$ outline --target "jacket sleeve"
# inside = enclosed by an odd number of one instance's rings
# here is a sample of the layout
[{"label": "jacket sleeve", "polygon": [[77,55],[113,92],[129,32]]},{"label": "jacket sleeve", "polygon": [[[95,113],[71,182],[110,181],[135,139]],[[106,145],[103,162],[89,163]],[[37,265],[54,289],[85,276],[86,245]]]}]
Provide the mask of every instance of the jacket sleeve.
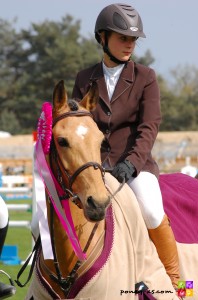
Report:
[{"label": "jacket sleeve", "polygon": [[128,153],[127,159],[135,166],[136,170],[136,177],[145,165],[147,159],[151,158],[151,152],[158,133],[161,120],[160,97],[160,92],[155,73],[153,69],[149,69],[149,71],[146,78],[145,83],[142,94],[139,101],[139,107],[138,122],[136,138],[135,143],[132,149]]}]

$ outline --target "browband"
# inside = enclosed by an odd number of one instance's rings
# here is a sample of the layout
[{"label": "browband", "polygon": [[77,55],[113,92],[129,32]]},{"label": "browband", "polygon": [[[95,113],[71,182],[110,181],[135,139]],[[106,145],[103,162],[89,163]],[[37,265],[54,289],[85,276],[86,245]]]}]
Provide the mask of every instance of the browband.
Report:
[{"label": "browband", "polygon": [[80,110],[78,111],[71,111],[64,113],[61,115],[57,117],[53,120],[52,129],[56,124],[57,122],[67,117],[72,116],[89,116],[93,118],[92,114],[88,111]]}]

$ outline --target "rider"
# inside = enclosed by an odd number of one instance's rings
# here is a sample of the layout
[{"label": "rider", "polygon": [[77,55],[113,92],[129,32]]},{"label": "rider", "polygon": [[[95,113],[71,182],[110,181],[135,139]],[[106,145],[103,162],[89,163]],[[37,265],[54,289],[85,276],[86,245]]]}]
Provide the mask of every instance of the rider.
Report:
[{"label": "rider", "polygon": [[[2,252],[2,251],[8,228],[8,219],[9,221],[8,211],[7,207],[4,201],[0,195],[0,257]],[[13,283],[11,279],[8,274],[3,271],[0,270],[0,273],[7,275],[11,283],[11,285],[0,282],[0,299],[4,299],[9,297],[15,294],[16,290],[16,289],[13,285]]]},{"label": "rider", "polygon": [[159,172],[158,166],[152,157],[151,151],[157,136],[161,120],[160,103],[160,93],[155,73],[153,69],[137,63],[132,60],[131,56],[133,53],[138,38],[145,38],[141,18],[137,11],[131,6],[126,4],[111,4],[104,8],[100,13],[97,18],[95,26],[95,37],[97,41],[102,47],[104,52],[102,61],[93,66],[79,72],[77,75],[73,91],[72,98],[79,101],[87,92],[90,87],[92,82],[96,82],[99,89],[99,100],[96,107],[92,112],[94,119],[105,136],[105,140],[101,149],[102,162],[105,167],[113,167],[112,174],[116,177],[119,182],[126,181],[135,194],[147,227],[151,239],[155,245],[159,256],[166,269],[174,287],[177,288],[179,277],[179,269],[178,256],[176,244],[169,220],[164,211],[161,193],[158,180]]}]

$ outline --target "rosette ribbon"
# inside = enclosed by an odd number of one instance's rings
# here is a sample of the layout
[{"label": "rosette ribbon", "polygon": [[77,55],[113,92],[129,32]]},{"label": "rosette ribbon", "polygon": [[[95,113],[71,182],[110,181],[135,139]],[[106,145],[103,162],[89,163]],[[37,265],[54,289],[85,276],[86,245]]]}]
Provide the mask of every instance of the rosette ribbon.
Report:
[{"label": "rosette ribbon", "polygon": [[[50,144],[52,132],[51,125],[52,120],[50,107],[48,103],[44,103],[42,112],[41,116],[39,120],[38,133],[39,131],[38,140],[35,145],[34,154],[34,171],[35,191],[35,195],[37,206],[37,217],[39,221],[39,228],[41,239],[43,254],[45,259],[54,259],[51,242],[50,232],[48,224],[47,214],[46,197],[45,192],[46,190],[55,211],[59,219],[61,224],[65,230],[68,237],[72,245],[74,251],[80,260],[86,260],[86,254],[82,250],[77,236],[75,230],[73,222],[69,205],[69,200],[67,199],[63,201],[63,208],[58,197],[65,194],[64,191],[57,181],[52,172],[46,160],[45,154],[49,153]],[[48,130],[46,135],[46,129]],[[49,121],[47,125],[47,120]]]}]

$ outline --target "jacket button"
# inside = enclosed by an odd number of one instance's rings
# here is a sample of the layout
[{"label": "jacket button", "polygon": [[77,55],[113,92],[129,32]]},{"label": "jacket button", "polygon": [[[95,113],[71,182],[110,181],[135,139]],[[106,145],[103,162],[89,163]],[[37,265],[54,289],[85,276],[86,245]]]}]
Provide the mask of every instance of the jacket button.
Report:
[{"label": "jacket button", "polygon": [[110,110],[109,112],[108,110],[107,115],[110,116],[111,114]]},{"label": "jacket button", "polygon": [[109,153],[111,151],[110,147],[108,147],[107,150]]},{"label": "jacket button", "polygon": [[105,134],[109,134],[110,132],[111,131],[107,129],[105,132],[107,133]]}]

